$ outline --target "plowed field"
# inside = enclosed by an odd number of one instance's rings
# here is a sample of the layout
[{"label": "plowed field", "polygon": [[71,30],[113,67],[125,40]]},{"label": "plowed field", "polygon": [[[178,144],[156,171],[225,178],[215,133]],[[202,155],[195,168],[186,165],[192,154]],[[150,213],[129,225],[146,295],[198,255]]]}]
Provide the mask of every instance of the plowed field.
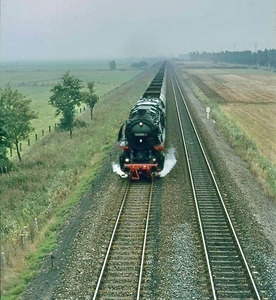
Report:
[{"label": "plowed field", "polygon": [[189,64],[181,65],[183,71],[199,88],[208,98],[220,104],[221,108],[227,117],[233,121],[250,140],[255,144],[262,155],[276,165],[276,73],[269,71],[253,69],[229,68],[224,68],[218,65],[206,65],[199,69]]}]

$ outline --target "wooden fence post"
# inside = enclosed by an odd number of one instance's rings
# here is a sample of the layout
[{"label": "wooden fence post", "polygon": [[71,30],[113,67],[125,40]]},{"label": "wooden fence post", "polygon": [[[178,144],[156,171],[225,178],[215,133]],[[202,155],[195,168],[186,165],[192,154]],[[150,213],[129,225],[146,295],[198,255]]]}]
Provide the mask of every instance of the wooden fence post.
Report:
[{"label": "wooden fence post", "polygon": [[24,238],[24,234],[22,233],[20,233],[20,243],[22,250],[24,247],[25,239]]},{"label": "wooden fence post", "polygon": [[34,218],[34,222],[36,231],[38,231],[38,222],[37,218]]},{"label": "wooden fence post", "polygon": [[3,271],[6,267],[6,262],[5,253],[3,252],[1,252],[1,268]]}]

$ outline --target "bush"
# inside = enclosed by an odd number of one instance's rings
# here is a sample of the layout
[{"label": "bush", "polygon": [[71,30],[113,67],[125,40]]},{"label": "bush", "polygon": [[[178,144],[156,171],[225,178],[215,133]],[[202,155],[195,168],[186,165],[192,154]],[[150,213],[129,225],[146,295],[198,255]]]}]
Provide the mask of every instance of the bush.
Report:
[{"label": "bush", "polygon": [[131,64],[131,67],[134,68],[146,68],[148,65],[149,64],[145,61],[140,61],[139,63],[135,63]]}]

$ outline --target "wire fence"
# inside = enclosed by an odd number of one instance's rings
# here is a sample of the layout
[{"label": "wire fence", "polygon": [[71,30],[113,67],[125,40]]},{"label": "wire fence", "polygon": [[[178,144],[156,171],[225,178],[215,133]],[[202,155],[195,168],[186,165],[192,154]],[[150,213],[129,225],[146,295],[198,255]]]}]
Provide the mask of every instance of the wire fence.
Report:
[{"label": "wire fence", "polygon": [[5,270],[12,266],[13,262],[13,258],[20,254],[26,249],[27,245],[33,242],[40,233],[39,232],[45,223],[52,217],[53,213],[53,206],[52,201],[49,201],[47,208],[41,212],[39,216],[35,217],[32,222],[25,226],[12,237],[7,243],[3,243],[1,249],[1,256],[0,261],[2,280],[4,275]]},{"label": "wire fence", "polygon": [[[31,137],[24,141],[19,143],[19,152],[23,152],[26,148],[23,147],[30,147],[40,139],[44,137],[45,135],[50,133],[57,128],[58,125],[55,122],[54,126],[49,125],[47,129],[48,130],[42,129],[40,133],[34,133],[34,134],[32,139]],[[0,166],[0,175],[3,174],[5,174],[11,170],[11,167],[8,165],[4,166]],[[10,147],[8,155],[10,159],[14,157],[16,154],[16,153],[15,149],[11,148]],[[79,108],[78,113],[79,114],[83,113],[86,109],[85,105],[81,108]]]}]

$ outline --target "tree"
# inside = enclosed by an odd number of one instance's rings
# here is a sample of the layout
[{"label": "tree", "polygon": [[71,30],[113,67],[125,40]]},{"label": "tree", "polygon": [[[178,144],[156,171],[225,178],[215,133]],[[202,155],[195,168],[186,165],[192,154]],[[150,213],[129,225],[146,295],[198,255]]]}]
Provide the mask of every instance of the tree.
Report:
[{"label": "tree", "polygon": [[49,104],[50,104],[57,108],[55,115],[57,116],[62,114],[60,126],[61,130],[70,130],[70,137],[72,137],[72,132],[74,124],[75,110],[75,106],[80,106],[82,99],[82,94],[80,90],[82,87],[81,80],[75,77],[70,75],[69,71],[60,78],[63,80],[56,85],[50,91],[54,94],[50,97]]},{"label": "tree", "polygon": [[6,167],[9,163],[9,161],[7,157],[7,148],[9,144],[8,143],[6,137],[7,139],[7,134],[5,130],[5,117],[4,119],[5,114],[4,105],[2,97],[0,97],[0,172],[1,170],[1,169]]},{"label": "tree", "polygon": [[2,141],[11,148],[15,146],[17,154],[19,161],[21,161],[21,157],[19,149],[19,143],[29,137],[29,133],[35,129],[31,125],[31,120],[37,118],[38,113],[31,110],[30,105],[32,101],[30,99],[26,99],[25,96],[18,92],[17,90],[13,91],[12,90],[9,84],[8,84],[3,91],[1,88],[1,111],[5,113],[4,121],[2,119]]},{"label": "tree", "polygon": [[93,109],[95,105],[98,101],[99,100],[99,96],[95,94],[94,86],[94,82],[87,82],[87,86],[89,90],[89,92],[83,92],[83,102],[85,103],[89,106],[91,114],[91,118],[92,120],[93,110]]},{"label": "tree", "polygon": [[113,60],[109,62],[110,71],[111,70],[115,70],[116,68],[116,62]]}]

